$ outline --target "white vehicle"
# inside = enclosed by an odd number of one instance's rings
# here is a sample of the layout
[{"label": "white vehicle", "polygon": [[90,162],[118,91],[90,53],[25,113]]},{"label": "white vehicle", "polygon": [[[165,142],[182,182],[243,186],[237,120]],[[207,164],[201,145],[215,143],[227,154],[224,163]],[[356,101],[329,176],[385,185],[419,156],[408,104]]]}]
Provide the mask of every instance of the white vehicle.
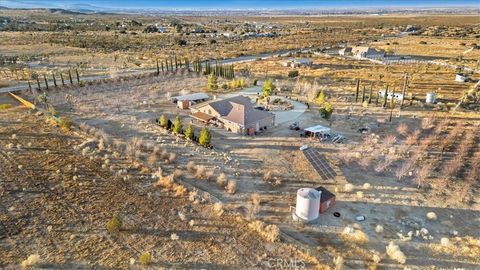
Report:
[{"label": "white vehicle", "polygon": [[308,145],[306,144],[304,145],[302,145],[299,149],[302,151],[306,150],[307,148],[308,150]]}]

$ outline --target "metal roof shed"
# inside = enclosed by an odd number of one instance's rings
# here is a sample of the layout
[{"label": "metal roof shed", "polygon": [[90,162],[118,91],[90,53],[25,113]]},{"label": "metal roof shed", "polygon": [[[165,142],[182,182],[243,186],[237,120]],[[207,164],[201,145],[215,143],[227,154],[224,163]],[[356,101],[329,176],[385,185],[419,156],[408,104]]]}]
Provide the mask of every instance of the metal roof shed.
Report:
[{"label": "metal roof shed", "polygon": [[330,134],[331,129],[327,127],[320,125],[316,125],[318,126],[315,126],[304,129],[306,135],[312,134],[314,136],[322,135],[326,134]]},{"label": "metal roof shed", "polygon": [[207,94],[203,93],[194,93],[189,95],[177,96],[171,97],[171,101],[175,103],[179,101],[191,101],[196,102],[194,101],[208,100],[209,98],[209,96]]}]

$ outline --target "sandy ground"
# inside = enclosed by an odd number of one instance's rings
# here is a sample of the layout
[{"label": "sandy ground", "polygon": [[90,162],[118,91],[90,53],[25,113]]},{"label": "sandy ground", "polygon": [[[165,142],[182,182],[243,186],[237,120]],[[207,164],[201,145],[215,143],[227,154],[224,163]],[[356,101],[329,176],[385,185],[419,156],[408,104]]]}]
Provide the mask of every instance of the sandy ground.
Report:
[{"label": "sandy ground", "polygon": [[[336,103],[336,111],[333,121],[327,122],[319,117],[318,108],[312,107],[294,119],[282,123],[260,136],[254,137],[245,137],[212,128],[214,150],[207,150],[185,142],[167,133],[154,124],[154,119],[163,114],[173,117],[178,114],[183,117],[184,123],[189,123],[188,112],[177,109],[165,99],[166,93],[174,94],[187,89],[192,92],[202,91],[206,79],[187,74],[155,77],[110,84],[94,85],[79,89],[70,89],[50,93],[49,97],[61,115],[69,116],[77,123],[86,122],[107,132],[111,138],[127,141],[135,137],[141,138],[147,143],[153,143],[177,155],[177,166],[184,169],[189,161],[203,165],[217,175],[222,172],[230,179],[236,180],[238,189],[234,195],[227,194],[212,181],[200,181],[192,177],[185,178],[186,182],[222,201],[231,209],[246,216],[253,216],[279,226],[288,238],[307,250],[321,261],[331,265],[333,258],[342,255],[345,259],[345,267],[353,269],[365,268],[375,265],[382,269],[403,269],[404,265],[412,269],[463,267],[467,269],[477,269],[479,263],[472,254],[455,254],[451,252],[436,253],[429,247],[439,244],[442,237],[452,238],[470,236],[476,239],[480,236],[475,224],[479,221],[478,206],[454,206],[446,207],[441,198],[434,200],[410,181],[397,181],[390,171],[380,175],[372,170],[359,170],[357,163],[346,164],[341,161],[342,157],[363,141],[366,135],[357,132],[357,128],[369,126],[376,135],[385,136],[392,133],[400,122],[406,121],[414,127],[419,125],[420,119],[431,115],[425,109],[414,107],[395,112],[392,123],[385,122],[389,112],[380,108],[365,108],[347,103]],[[295,205],[295,192],[299,187],[324,185],[337,195],[337,205],[325,214],[314,224],[298,224],[291,221],[290,207]],[[291,121],[298,121],[302,127],[311,126],[318,124],[331,125],[332,130],[347,137],[347,145],[312,142],[300,137],[298,132],[289,130],[288,126]],[[314,171],[298,148],[305,143],[323,152],[338,175],[333,181],[322,181],[318,174]],[[342,232],[347,225],[353,225],[355,215],[366,215],[366,221],[357,224],[357,230],[366,233],[368,241],[357,242],[345,239]],[[397,243],[408,259],[405,264],[399,264],[386,255],[385,246],[391,241]],[[259,211],[251,214],[250,195],[257,192],[263,199]],[[265,182],[262,177],[266,171],[272,171],[274,177],[281,182],[279,187]],[[435,212],[438,220],[427,220],[426,212]],[[383,225],[383,232],[376,233],[376,225]],[[341,218],[332,217],[334,211],[341,212]],[[353,184],[351,190],[344,189],[347,183]],[[365,188],[364,183],[369,183],[371,187]],[[374,255],[381,257],[379,263]],[[411,230],[411,240],[408,235]]]}]

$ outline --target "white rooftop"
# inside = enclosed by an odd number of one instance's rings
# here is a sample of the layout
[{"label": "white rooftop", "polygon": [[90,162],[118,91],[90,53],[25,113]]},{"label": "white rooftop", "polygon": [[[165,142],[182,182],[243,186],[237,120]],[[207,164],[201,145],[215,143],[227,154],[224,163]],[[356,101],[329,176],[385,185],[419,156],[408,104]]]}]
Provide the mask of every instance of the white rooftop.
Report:
[{"label": "white rooftop", "polygon": [[209,97],[207,94],[203,93],[194,93],[192,94],[191,94],[180,96],[171,97],[171,100],[182,101],[186,100],[193,101],[205,99],[208,99]]},{"label": "white rooftop", "polygon": [[316,126],[315,126],[304,129],[304,131],[307,131],[313,133],[328,133],[330,132],[330,128],[322,126],[323,125],[318,125]]}]

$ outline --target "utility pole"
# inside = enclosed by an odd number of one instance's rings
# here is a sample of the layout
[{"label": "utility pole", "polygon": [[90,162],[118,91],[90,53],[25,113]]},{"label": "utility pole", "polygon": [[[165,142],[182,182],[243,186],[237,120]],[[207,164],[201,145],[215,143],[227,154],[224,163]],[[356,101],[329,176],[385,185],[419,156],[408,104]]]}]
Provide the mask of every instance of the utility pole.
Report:
[{"label": "utility pole", "polygon": [[404,104],[404,100],[405,98],[408,85],[408,74],[406,71],[404,74],[404,81],[402,93],[402,97],[400,107],[400,109],[402,109]]}]

